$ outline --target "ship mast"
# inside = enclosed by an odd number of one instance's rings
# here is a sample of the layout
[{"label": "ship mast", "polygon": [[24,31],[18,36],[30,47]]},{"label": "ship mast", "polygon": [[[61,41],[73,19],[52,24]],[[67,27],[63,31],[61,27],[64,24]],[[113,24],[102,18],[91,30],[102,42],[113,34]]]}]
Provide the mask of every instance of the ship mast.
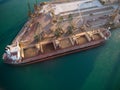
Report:
[{"label": "ship mast", "polygon": [[37,4],[37,0],[36,1],[34,5],[34,9],[37,10],[38,9]]},{"label": "ship mast", "polygon": [[28,15],[30,18],[32,14],[30,5],[29,0],[28,1]]}]

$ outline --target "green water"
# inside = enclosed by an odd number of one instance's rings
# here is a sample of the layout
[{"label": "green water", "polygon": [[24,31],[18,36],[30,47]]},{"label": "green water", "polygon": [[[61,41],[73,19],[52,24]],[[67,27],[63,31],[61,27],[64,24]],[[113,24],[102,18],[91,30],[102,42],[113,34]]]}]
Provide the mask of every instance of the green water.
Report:
[{"label": "green water", "polygon": [[[116,29],[116,30],[112,32],[112,37],[106,43],[106,44],[97,48],[89,50],[83,52],[79,52],[74,54],[72,54],[58,58],[48,61],[27,66],[21,67],[15,67],[7,65],[2,63],[2,59],[0,59],[0,90],[120,90],[120,29]],[[9,44],[14,38],[19,31],[20,29],[27,19],[27,8],[26,3],[27,5],[27,0],[0,0],[0,58],[2,58],[2,55],[4,51],[4,47]],[[31,4],[35,2],[35,0],[30,0]]]}]

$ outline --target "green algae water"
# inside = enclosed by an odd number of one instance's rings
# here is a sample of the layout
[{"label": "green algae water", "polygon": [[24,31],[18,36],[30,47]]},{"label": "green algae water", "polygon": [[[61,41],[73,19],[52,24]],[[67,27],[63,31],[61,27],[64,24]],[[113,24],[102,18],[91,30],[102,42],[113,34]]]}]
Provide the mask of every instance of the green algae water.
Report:
[{"label": "green algae water", "polygon": [[[2,59],[1,59],[0,60],[0,90],[120,90],[120,29],[117,29],[112,31],[112,37],[102,46],[92,49],[85,51],[72,54],[47,61],[26,66],[20,67],[16,67],[4,64],[3,65]],[[27,0],[0,0],[0,58],[3,58],[2,57],[3,52],[4,54],[4,49],[6,45],[10,44],[11,42],[27,20]],[[31,4],[35,3],[35,0],[29,0]],[[37,0],[41,2],[43,0]]]}]

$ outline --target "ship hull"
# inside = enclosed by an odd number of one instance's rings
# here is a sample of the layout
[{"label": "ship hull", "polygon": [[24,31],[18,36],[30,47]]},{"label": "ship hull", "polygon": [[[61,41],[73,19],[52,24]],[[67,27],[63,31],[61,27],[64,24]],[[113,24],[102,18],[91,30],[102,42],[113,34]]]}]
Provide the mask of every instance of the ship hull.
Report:
[{"label": "ship hull", "polygon": [[[111,35],[111,33],[107,28],[101,27],[99,22],[97,22],[102,16],[98,17],[98,15],[96,18],[92,17],[89,19],[87,16],[91,15],[91,12],[95,12],[96,10],[97,9],[93,9],[90,11],[81,11],[84,12],[84,17],[81,21],[81,17],[80,12],[78,6],[80,2],[81,1],[76,2],[73,2],[76,8],[66,9],[62,9],[65,5],[65,7],[69,7],[64,4],[64,2],[62,6],[57,4],[48,3],[44,5],[38,5],[34,12],[30,16],[30,18],[25,24],[13,41],[11,45],[7,45],[6,49],[5,47],[5,52],[3,56],[4,62],[5,63],[13,65],[25,65],[52,59],[61,56],[85,50],[99,46],[105,42],[107,40],[108,40]],[[102,9],[97,10],[101,12]],[[83,8],[83,10],[85,9],[87,8]],[[109,8],[105,8],[105,10],[107,9]],[[87,18],[87,19],[83,19],[85,18]],[[71,19],[72,16],[72,21]]]},{"label": "ship hull", "polygon": [[[50,60],[58,57],[74,53],[76,52],[79,52],[82,51],[97,47],[105,43],[106,40],[103,39],[104,40],[96,41],[96,43],[92,45],[88,45],[88,46],[82,48],[77,48],[77,47],[79,47],[80,45],[77,45],[77,46],[72,46],[72,47],[67,48],[69,50],[65,51],[66,49],[61,50],[62,51],[62,53],[55,54],[55,52],[53,53],[54,55],[46,56],[46,57],[40,58],[39,54],[39,55],[28,59],[23,59],[21,63],[11,63],[11,62],[4,61],[4,63],[6,63],[6,64],[10,64],[15,66],[23,66],[23,65],[29,65],[29,64],[33,64],[33,63],[42,62],[47,60]],[[73,47],[76,47],[76,49],[71,50]],[[59,52],[59,51],[58,52]],[[65,52],[64,51],[65,51]]]}]

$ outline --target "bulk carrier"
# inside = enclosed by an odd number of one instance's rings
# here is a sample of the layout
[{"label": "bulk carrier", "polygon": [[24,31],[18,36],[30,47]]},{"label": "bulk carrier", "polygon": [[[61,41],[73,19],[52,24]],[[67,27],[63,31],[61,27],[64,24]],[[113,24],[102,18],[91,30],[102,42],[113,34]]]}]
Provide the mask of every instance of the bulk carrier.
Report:
[{"label": "bulk carrier", "polygon": [[80,51],[85,50],[99,46],[107,41],[111,35],[111,33],[109,30],[109,28],[105,28],[104,25],[109,22],[108,21],[108,15],[112,14],[113,10],[115,9],[111,6],[102,6],[102,5],[99,1],[95,0],[76,0],[78,1],[60,2],[54,1],[48,2],[36,3],[34,6],[34,12],[31,12],[30,8],[30,4],[28,3],[29,14],[29,18],[28,20],[13,41],[11,45],[7,45],[5,49],[5,52],[3,56],[4,62],[8,64],[17,65],[22,65],[29,64],[46,60],[49,60],[56,57]]}]

